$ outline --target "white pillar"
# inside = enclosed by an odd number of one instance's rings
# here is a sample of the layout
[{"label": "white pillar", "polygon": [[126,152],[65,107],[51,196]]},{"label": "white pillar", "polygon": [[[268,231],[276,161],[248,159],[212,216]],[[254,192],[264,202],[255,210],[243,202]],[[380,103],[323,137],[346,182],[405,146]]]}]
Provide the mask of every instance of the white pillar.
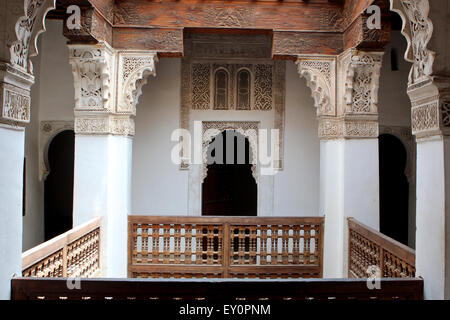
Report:
[{"label": "white pillar", "polygon": [[10,299],[10,286],[11,278],[15,275],[20,276],[22,271],[22,262],[21,258],[22,250],[22,210],[23,176],[24,146],[24,128],[19,128],[4,124],[0,124],[0,258],[0,299]]},{"label": "white pillar", "polygon": [[425,294],[427,299],[450,299],[450,293],[450,212],[450,138],[446,137],[435,136],[424,140],[417,141],[417,214],[416,245],[416,274],[423,277]]},{"label": "white pillar", "polygon": [[102,228],[103,232],[101,237],[102,249],[101,259],[102,263],[102,276],[109,277],[127,277],[127,217],[130,212],[131,184],[132,137],[108,135],[90,135],[76,134],[75,146],[74,211],[74,226],[79,225],[94,217],[102,217]]},{"label": "white pillar", "polygon": [[325,216],[324,259],[324,278],[336,278],[347,277],[347,258],[348,254],[347,241],[347,232],[346,217],[354,217],[359,221],[375,229],[379,229],[379,196],[378,139],[338,139],[336,140],[322,140],[320,146],[320,213]]},{"label": "white pillar", "polygon": [[324,253],[323,278],[338,278],[347,277],[348,252],[347,229],[347,217],[352,217],[375,229],[379,229],[379,188],[378,145],[378,111],[377,107],[379,78],[382,52],[366,52],[349,49],[338,57],[316,56],[300,56],[297,62],[299,74],[307,79],[307,85],[311,88],[319,120],[320,156],[320,214],[325,217]]},{"label": "white pillar", "polygon": [[75,91],[75,134],[74,203],[73,217],[75,226],[81,224],[94,217],[102,217],[101,254],[101,263],[102,277],[127,278],[127,264],[128,216],[131,212],[131,187],[132,141],[134,134],[134,122],[135,108],[143,86],[148,75],[155,74],[156,53],[147,51],[117,51],[110,47],[105,42],[94,45],[70,45],[70,61],[73,70]]}]

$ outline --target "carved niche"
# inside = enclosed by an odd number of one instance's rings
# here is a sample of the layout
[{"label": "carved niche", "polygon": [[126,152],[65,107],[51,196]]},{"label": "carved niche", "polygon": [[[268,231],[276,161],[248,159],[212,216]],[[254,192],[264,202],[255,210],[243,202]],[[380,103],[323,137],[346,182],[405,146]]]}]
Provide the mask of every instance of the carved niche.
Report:
[{"label": "carved niche", "polygon": [[213,139],[224,131],[229,130],[236,131],[248,139],[252,155],[252,174],[256,182],[258,182],[258,172],[257,168],[258,158],[258,132],[259,122],[255,121],[204,121],[202,124],[202,171],[201,181],[202,183],[207,176],[207,154],[209,146]]}]

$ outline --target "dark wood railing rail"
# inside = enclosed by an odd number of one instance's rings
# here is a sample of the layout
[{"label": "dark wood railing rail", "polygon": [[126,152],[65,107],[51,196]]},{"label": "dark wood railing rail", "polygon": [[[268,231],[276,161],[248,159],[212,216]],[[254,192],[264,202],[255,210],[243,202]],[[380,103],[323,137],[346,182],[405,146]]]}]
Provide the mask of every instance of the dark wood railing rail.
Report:
[{"label": "dark wood railing rail", "polygon": [[410,278],[415,277],[415,251],[408,247],[367,226],[360,223],[352,218],[348,218],[349,242],[349,252],[348,259],[349,270],[348,274],[349,278],[366,278],[371,276],[368,272],[369,266],[375,266],[379,267],[381,277],[398,278]]},{"label": "dark wood railing rail", "polygon": [[367,279],[299,279],[279,280],[269,279],[265,280],[251,279],[240,280],[232,279],[213,279],[191,280],[169,279],[165,280],[147,279],[82,279],[79,284],[79,289],[69,289],[65,279],[55,278],[48,279],[38,278],[14,278],[12,282],[12,289],[11,296],[13,300],[150,300],[177,301],[181,300],[204,301],[233,301],[242,302],[242,300],[258,301],[325,300],[370,300],[374,299],[387,300],[418,300],[423,299],[423,279],[389,279],[385,278],[380,280],[380,289],[368,289]]},{"label": "dark wood railing rail", "polygon": [[100,225],[101,221],[100,218],[96,218],[46,242],[27,251],[22,254],[22,273],[23,277],[94,277],[98,275],[100,270]]},{"label": "dark wood railing rail", "polygon": [[218,217],[158,216],[129,216],[128,271],[130,278],[318,278],[322,277],[323,231],[323,217],[279,218],[271,217]]}]

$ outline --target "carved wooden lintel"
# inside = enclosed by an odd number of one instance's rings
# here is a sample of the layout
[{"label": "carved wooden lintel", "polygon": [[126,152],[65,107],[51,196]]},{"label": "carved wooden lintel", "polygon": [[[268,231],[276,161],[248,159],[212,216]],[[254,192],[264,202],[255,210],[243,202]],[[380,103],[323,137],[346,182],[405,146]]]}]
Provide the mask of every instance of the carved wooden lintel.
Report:
[{"label": "carved wooden lintel", "polygon": [[183,57],[183,30],[181,29],[138,28],[115,28],[113,34],[113,46],[117,49],[124,49],[133,48],[137,50],[149,50],[158,52],[158,55],[162,57]]},{"label": "carved wooden lintel", "polygon": [[319,54],[336,55],[342,52],[343,47],[342,34],[340,33],[317,33],[305,32],[283,31],[274,31],[273,36],[272,53],[274,59],[285,59],[296,60],[298,55],[307,54]]}]

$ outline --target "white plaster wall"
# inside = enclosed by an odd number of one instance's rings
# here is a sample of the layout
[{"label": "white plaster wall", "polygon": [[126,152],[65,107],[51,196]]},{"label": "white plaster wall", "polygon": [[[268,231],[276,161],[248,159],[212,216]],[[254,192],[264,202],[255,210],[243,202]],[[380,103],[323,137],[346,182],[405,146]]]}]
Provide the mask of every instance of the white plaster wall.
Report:
[{"label": "white plaster wall", "polygon": [[[379,121],[380,125],[389,126],[402,126],[411,127],[410,113],[411,105],[407,92],[407,85],[409,72],[411,68],[411,64],[404,59],[404,54],[406,50],[406,41],[399,31],[392,31],[391,41],[386,47],[381,70],[378,107],[379,111]],[[391,50],[393,47],[396,51],[398,64],[398,71],[391,71]]]},{"label": "white plaster wall", "polygon": [[318,137],[318,123],[316,119],[316,111],[310,90],[306,85],[306,81],[299,77],[295,64],[287,61],[286,68],[286,100],[284,146],[284,170],[275,175],[274,184],[275,195],[274,208],[274,215],[283,216],[316,216],[321,215],[319,211],[319,186],[320,164],[320,145]]},{"label": "white plaster wall", "polygon": [[[143,94],[137,108],[136,129],[133,147],[132,198],[132,214],[173,215],[199,214],[198,204],[188,209],[189,176],[187,171],[180,171],[177,165],[173,164],[170,159],[171,151],[177,142],[171,142],[170,137],[173,130],[179,128],[180,118],[180,73],[181,59],[161,59],[157,66],[157,77],[151,78],[143,90]],[[305,81],[299,78],[295,65],[289,61],[286,72],[286,116],[284,170],[274,177],[260,180],[265,191],[271,191],[269,196],[267,192],[259,193],[259,203],[263,202],[263,206],[259,205],[259,215],[307,216],[318,215],[319,183],[319,141],[317,137],[317,122],[315,118],[315,108]],[[258,121],[261,129],[272,129],[274,122],[274,111],[219,111],[215,110],[201,111],[191,110],[190,121],[192,131],[194,121]]]},{"label": "white plaster wall", "polygon": [[131,213],[136,214],[161,215],[187,215],[188,178],[187,171],[180,171],[178,165],[173,164],[171,160],[171,151],[176,143],[170,140],[172,131],[180,127],[180,77],[181,59],[160,59],[156,67],[157,74],[155,78],[151,77],[143,89],[143,93],[137,106],[137,116],[135,120],[136,132],[133,143],[132,196]]},{"label": "white plaster wall", "polygon": [[446,208],[448,196],[448,192],[445,188],[449,183],[449,171],[445,168],[444,157],[450,156],[450,140],[437,137],[431,140],[418,141],[417,146],[417,188],[420,192],[417,195],[417,224],[416,247],[416,275],[424,277],[424,293],[426,299],[444,299],[445,287],[448,281],[445,276],[450,260],[448,254],[446,257],[446,246],[448,246],[448,229],[446,230],[448,215]]},{"label": "white plaster wall", "polygon": [[38,38],[39,55],[32,59],[36,81],[32,88],[31,122],[26,127],[26,142],[25,155],[27,159],[26,202],[26,215],[23,220],[23,251],[38,245],[44,241],[44,181],[39,181],[39,138],[40,122],[47,120],[66,120],[73,121],[74,92],[72,71],[69,62],[69,52],[66,44],[67,40],[62,36],[62,21],[46,20],[47,31]]}]

